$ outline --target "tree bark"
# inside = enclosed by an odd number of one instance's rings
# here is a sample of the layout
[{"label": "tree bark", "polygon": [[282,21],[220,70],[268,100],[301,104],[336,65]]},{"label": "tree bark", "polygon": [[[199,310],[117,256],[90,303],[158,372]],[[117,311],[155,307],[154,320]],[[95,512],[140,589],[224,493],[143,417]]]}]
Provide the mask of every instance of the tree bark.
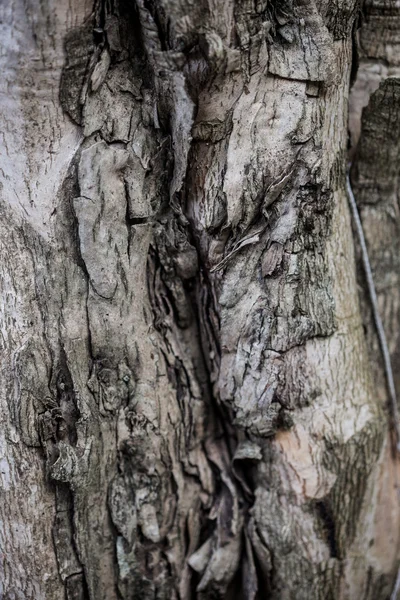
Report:
[{"label": "tree bark", "polygon": [[0,536],[1,544],[0,597],[9,600],[267,599],[278,600],[385,600],[391,595],[399,558],[399,463],[395,455],[387,399],[387,384],[358,249],[354,243],[345,187],[350,130],[353,189],[358,200],[393,364],[400,355],[399,217],[400,93],[400,14],[396,2],[344,0],[227,0],[223,2],[176,0],[59,0],[4,0],[0,7],[2,30],[0,118],[2,131],[0,224],[1,338]]}]

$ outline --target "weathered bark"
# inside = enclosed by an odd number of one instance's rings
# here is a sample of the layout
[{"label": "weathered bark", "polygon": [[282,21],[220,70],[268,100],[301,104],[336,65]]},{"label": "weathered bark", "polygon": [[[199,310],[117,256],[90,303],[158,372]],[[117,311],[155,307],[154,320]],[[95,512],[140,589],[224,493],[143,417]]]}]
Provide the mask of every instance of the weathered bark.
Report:
[{"label": "weathered bark", "polygon": [[354,80],[350,111],[354,189],[359,202],[394,364],[400,353],[398,190],[400,82],[397,78],[400,30],[397,3],[366,2],[363,15],[358,0],[227,0],[223,2],[172,0],[63,1],[7,0],[0,6],[3,28],[1,118],[3,144],[0,234],[1,312],[1,553],[0,596],[6,599],[82,600],[226,598],[265,599],[387,599],[392,588],[399,555],[398,463],[392,451],[385,376],[361,268],[357,270],[345,186],[350,82]]}]

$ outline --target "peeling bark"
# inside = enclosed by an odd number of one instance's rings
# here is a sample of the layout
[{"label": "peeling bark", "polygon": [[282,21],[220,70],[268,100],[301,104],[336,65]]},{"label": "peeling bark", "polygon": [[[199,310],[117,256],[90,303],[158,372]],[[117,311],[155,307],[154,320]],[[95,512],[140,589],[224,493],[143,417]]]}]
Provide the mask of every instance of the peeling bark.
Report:
[{"label": "peeling bark", "polygon": [[53,3],[17,0],[0,6],[5,30],[1,62],[5,74],[1,99],[2,136],[0,225],[1,323],[1,554],[0,596],[10,600],[249,599],[386,599],[393,586],[399,553],[398,463],[392,452],[385,377],[367,295],[354,247],[345,189],[349,114],[352,145],[352,179],[366,234],[393,361],[399,354],[398,234],[399,82],[397,75],[398,8],[374,1],[361,6],[357,0],[273,0],[188,3],[184,0],[150,0]]}]

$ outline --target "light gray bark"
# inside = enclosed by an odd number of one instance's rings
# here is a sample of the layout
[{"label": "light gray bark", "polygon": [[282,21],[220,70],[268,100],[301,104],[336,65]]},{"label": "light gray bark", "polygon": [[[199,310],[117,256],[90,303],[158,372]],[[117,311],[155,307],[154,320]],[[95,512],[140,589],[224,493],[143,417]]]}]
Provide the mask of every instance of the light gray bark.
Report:
[{"label": "light gray bark", "polygon": [[345,188],[350,80],[354,79],[350,107],[354,191],[360,207],[392,358],[399,357],[398,171],[399,139],[399,11],[396,3],[366,2],[362,12],[358,0],[205,0],[67,1],[7,0],[0,5],[3,36],[0,111],[2,138],[0,224],[1,337],[0,538],[1,550],[0,597],[9,600],[226,599],[385,600],[392,589],[399,557],[398,461],[393,454],[385,377],[361,269],[357,268]]}]

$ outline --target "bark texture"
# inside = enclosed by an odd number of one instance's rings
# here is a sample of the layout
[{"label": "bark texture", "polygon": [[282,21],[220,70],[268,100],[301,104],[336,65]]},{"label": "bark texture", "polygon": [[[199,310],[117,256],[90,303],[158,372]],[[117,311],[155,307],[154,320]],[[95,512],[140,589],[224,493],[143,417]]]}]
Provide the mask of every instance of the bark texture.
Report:
[{"label": "bark texture", "polygon": [[7,600],[205,600],[209,599],[384,600],[390,596],[399,556],[398,464],[392,454],[385,378],[361,269],[357,272],[345,187],[350,79],[355,79],[350,106],[354,190],[361,209],[393,361],[400,353],[399,221],[400,81],[393,77],[399,68],[400,17],[397,2],[367,1],[362,11],[358,0],[146,0],[84,1],[5,0],[0,7],[3,36],[0,114],[2,136],[0,226],[1,333],[0,536],[1,546],[0,596]]}]

